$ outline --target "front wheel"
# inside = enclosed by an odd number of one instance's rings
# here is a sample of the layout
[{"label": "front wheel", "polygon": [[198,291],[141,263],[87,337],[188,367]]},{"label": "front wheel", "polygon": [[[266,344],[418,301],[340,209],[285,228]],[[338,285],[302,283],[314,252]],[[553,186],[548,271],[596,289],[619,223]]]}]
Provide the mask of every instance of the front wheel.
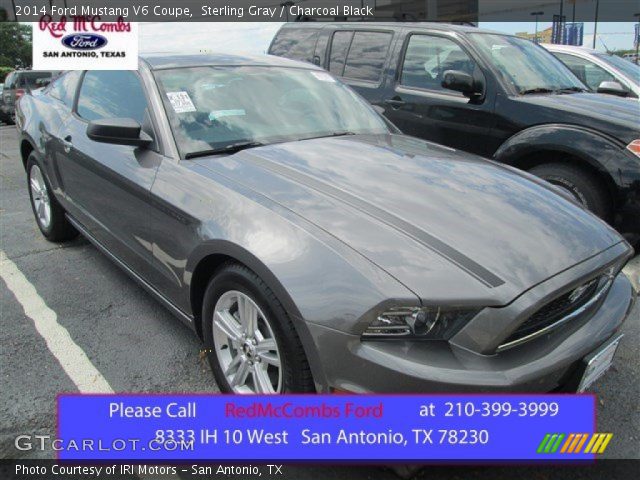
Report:
[{"label": "front wheel", "polygon": [[550,163],[536,166],[529,170],[529,172],[568,192],[576,201],[601,218],[607,220],[611,211],[609,196],[596,177],[590,173],[573,165],[561,163]]},{"label": "front wheel", "polygon": [[38,227],[47,240],[54,242],[62,242],[74,238],[78,233],[65,216],[64,210],[52,194],[50,185],[46,178],[46,176],[32,153],[29,157],[27,163],[27,173],[29,194],[32,208]]},{"label": "front wheel", "polygon": [[300,341],[293,325],[285,310],[266,284],[253,272],[246,267],[238,264],[227,264],[211,280],[204,296],[202,317],[204,339],[208,358],[218,385],[223,392],[239,394],[276,394],[296,392],[313,392],[314,388],[309,366]]}]

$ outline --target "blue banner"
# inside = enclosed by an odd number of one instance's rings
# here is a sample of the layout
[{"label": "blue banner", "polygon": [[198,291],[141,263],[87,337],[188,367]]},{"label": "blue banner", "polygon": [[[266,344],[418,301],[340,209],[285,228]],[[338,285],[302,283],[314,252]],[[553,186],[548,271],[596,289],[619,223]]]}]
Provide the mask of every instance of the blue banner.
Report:
[{"label": "blue banner", "polygon": [[[225,395],[65,395],[58,396],[58,439],[54,447],[60,460],[96,460],[327,461],[527,460],[591,460],[597,452],[594,442],[588,441],[595,431],[595,397],[590,395],[338,395],[235,396]],[[591,452],[584,447],[590,443],[595,446]]]},{"label": "blue banner", "polygon": [[565,44],[570,45],[578,46],[582,46],[583,42],[584,32],[584,23],[570,23],[565,25]]}]

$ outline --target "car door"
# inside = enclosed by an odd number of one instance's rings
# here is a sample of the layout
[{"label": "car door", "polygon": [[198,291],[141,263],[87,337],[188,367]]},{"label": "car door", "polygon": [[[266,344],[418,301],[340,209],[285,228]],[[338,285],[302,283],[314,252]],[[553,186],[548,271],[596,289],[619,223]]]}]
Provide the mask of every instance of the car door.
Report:
[{"label": "car door", "polygon": [[58,165],[65,188],[65,195],[69,204],[68,211],[96,239],[121,261],[144,278],[148,278],[153,272],[153,262],[149,248],[149,225],[147,213],[150,203],[150,190],[158,167],[162,159],[155,142],[149,147],[137,147],[97,142],[90,139],[86,133],[89,122],[107,118],[130,118],[141,124],[144,132],[155,138],[154,130],[150,119],[146,94],[137,73],[130,71],[89,71],[84,74],[78,92],[74,114],[59,134],[66,150]]},{"label": "car door", "polygon": [[64,186],[57,166],[61,158],[65,155],[64,146],[59,134],[61,129],[70,121],[77,89],[82,72],[78,71],[70,71],[61,75],[44,90],[42,100],[50,107],[47,111],[47,121],[40,124],[40,138],[44,143],[45,151],[44,166],[49,180],[59,201],[66,207],[66,201],[64,197]]},{"label": "car door", "polygon": [[493,107],[494,94],[489,87],[480,100],[471,100],[461,93],[446,89],[441,85],[444,73],[448,70],[462,71],[480,79],[487,89],[487,84],[484,73],[468,51],[456,39],[441,35],[415,32],[409,34],[402,44],[398,44],[398,52],[393,55],[400,59],[398,69],[390,69],[390,74],[387,78],[388,86],[385,91],[385,97],[381,105],[384,109],[384,114],[406,134],[463,150],[486,156],[492,155],[500,142],[491,138],[491,129],[495,122]]},{"label": "car door", "polygon": [[379,102],[382,92],[383,73],[386,65],[393,38],[393,31],[387,30],[350,30],[338,29],[333,32],[330,38],[325,59],[325,68],[348,84],[371,103]]}]

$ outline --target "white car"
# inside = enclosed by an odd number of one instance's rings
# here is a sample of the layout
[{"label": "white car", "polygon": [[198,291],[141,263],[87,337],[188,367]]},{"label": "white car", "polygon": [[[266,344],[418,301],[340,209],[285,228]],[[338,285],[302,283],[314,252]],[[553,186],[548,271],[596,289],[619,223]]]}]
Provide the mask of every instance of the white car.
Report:
[{"label": "white car", "polygon": [[592,90],[601,93],[606,93],[629,98],[638,99],[640,95],[640,67],[630,61],[619,56],[582,47],[565,45],[543,44],[543,46],[559,59],[584,83]]}]

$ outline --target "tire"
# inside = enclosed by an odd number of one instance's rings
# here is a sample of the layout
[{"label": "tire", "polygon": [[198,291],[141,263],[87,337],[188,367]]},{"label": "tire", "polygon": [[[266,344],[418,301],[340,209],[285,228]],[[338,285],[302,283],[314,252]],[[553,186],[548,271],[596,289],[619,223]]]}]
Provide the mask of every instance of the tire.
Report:
[{"label": "tire", "polygon": [[32,210],[34,214],[36,222],[40,230],[46,239],[52,242],[63,242],[75,238],[78,234],[77,230],[70,224],[65,215],[65,211],[55,198],[45,173],[36,160],[34,153],[31,153],[27,161],[27,182]]},{"label": "tire", "polygon": [[607,193],[598,180],[592,174],[572,165],[560,163],[551,163],[536,166],[529,170],[529,172],[570,193],[576,201],[601,218],[607,220],[611,211],[610,199]]},{"label": "tire", "polygon": [[[209,283],[204,295],[202,312],[203,334],[207,356],[217,383],[222,392],[240,394],[263,393],[293,393],[316,392],[307,358],[292,322],[281,304],[266,284],[251,270],[240,264],[228,263],[218,270]],[[256,311],[257,329],[246,328],[247,322],[241,322],[240,307],[249,312]],[[275,345],[276,349],[266,350],[270,345]],[[217,320],[214,326],[214,313]]]}]

